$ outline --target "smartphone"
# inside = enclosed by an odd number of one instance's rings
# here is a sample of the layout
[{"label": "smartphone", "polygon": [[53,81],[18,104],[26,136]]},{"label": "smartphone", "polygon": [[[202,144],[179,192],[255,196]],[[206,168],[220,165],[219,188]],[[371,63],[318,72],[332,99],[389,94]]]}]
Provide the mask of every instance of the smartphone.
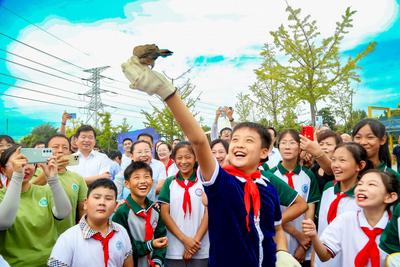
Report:
[{"label": "smartphone", "polygon": [[306,137],[310,140],[313,141],[314,139],[314,127],[310,125],[306,125],[308,126],[302,126],[301,130],[301,134]]},{"label": "smartphone", "polygon": [[79,155],[73,154],[69,154],[71,155],[67,155],[66,157],[68,160],[68,166],[74,166],[79,164]]},{"label": "smartphone", "polygon": [[69,113],[70,118],[72,119],[76,119],[76,113]]},{"label": "smartphone", "polygon": [[51,148],[21,148],[21,154],[22,154],[28,159],[28,163],[32,164],[37,163],[47,163],[48,159],[53,155],[53,152]]}]

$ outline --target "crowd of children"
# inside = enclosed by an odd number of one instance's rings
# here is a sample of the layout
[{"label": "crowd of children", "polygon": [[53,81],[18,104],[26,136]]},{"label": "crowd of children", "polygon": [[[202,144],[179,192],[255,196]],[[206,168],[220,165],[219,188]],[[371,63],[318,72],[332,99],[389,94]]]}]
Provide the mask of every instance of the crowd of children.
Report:
[{"label": "crowd of children", "polygon": [[[181,99],[173,85],[160,74],[141,63],[133,56],[122,68],[132,87],[161,97],[169,108],[188,139],[171,145],[163,141],[153,144],[152,137],[145,134],[135,142],[128,138],[123,141],[125,153],[120,156],[120,172],[114,176],[102,168],[101,175],[80,175],[67,167],[72,149],[70,142],[62,133],[52,136],[45,145],[54,151],[46,164],[31,164],[11,137],[0,136],[0,266],[42,266],[207,267],[235,267],[354,266],[359,267],[400,266],[400,210],[399,199],[400,175],[392,169],[385,126],[376,119],[362,119],[352,130],[352,140],[346,141],[333,131],[326,129],[316,133],[314,142],[291,128],[278,133],[273,128],[250,122],[234,123],[232,108],[224,108],[233,127],[224,129],[210,144],[202,129]],[[96,133],[86,126],[85,140],[89,145]],[[86,161],[103,156],[88,149]],[[216,122],[222,111],[218,109]]]}]

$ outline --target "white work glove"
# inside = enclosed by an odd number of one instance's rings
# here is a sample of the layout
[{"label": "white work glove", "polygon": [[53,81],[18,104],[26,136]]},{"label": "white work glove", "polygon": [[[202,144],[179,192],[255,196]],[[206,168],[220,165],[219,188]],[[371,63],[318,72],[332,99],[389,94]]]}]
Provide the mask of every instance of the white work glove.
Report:
[{"label": "white work glove", "polygon": [[393,253],[387,256],[386,261],[386,265],[384,266],[391,267],[396,267],[400,266],[400,252],[395,252],[397,253]]},{"label": "white work glove", "polygon": [[289,253],[281,250],[276,253],[276,262],[275,266],[278,267],[301,267],[300,263]]},{"label": "white work glove", "polygon": [[122,64],[121,67],[123,72],[127,78],[131,83],[130,88],[139,90],[145,92],[150,95],[156,94],[160,96],[164,100],[170,96],[175,93],[176,89],[163,75],[157,72],[152,70],[146,65],[141,64],[137,56],[132,56],[127,62]]}]

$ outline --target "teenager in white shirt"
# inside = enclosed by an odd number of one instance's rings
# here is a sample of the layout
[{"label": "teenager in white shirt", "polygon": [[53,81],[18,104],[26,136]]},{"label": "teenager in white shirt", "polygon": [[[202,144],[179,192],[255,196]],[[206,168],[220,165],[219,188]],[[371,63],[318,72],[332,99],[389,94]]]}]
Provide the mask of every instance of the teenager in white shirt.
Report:
[{"label": "teenager in white shirt", "polygon": [[133,143],[132,139],[128,138],[124,138],[122,143],[124,151],[123,155],[122,153],[121,166],[121,170],[124,171],[127,166],[131,163],[132,159],[131,160],[131,155],[130,150],[131,152],[131,147]]},{"label": "teenager in white shirt", "polygon": [[389,211],[390,205],[394,203],[398,197],[399,184],[392,175],[376,170],[369,170],[362,176],[355,189],[356,202],[360,206],[361,210],[357,211],[352,211],[342,214],[334,219],[327,227],[319,239],[314,222],[308,219],[303,221],[303,230],[304,234],[311,238],[315,250],[317,254],[322,261],[327,261],[339,254],[342,254],[341,261],[337,263],[336,267],[347,266],[363,267],[367,266],[376,267],[384,266],[386,254],[379,250],[378,247],[380,236],[389,221]]}]

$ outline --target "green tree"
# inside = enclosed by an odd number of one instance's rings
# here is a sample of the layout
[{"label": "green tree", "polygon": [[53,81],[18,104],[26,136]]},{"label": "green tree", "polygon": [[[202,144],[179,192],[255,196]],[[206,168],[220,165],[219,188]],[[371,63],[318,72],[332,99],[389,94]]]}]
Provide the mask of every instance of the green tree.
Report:
[{"label": "green tree", "polygon": [[20,142],[22,146],[26,147],[30,147],[36,142],[41,141],[46,142],[48,138],[57,133],[57,128],[54,127],[49,124],[44,124],[36,127],[32,130],[30,134],[22,138]]},{"label": "green tree", "polygon": [[[163,102],[163,107],[158,107],[150,103],[152,107],[153,111],[149,112],[142,110],[141,112],[146,117],[144,122],[145,127],[150,127],[155,129],[167,142],[172,143],[174,138],[178,137],[181,138],[183,137],[182,131],[180,127],[175,120],[173,115],[167,106]],[[183,85],[176,87],[182,99],[186,105],[192,112],[195,117],[199,113],[194,111],[196,102],[200,99],[200,94],[193,96],[193,94],[195,87],[191,84],[188,78]],[[170,80],[174,81],[173,79]]]},{"label": "green tree", "polygon": [[339,85],[344,81],[359,81],[359,77],[356,72],[358,62],[364,57],[374,50],[376,43],[370,43],[365,50],[360,53],[354,58],[350,57],[344,62],[341,58],[339,52],[339,48],[342,40],[352,26],[352,17],[356,12],[347,8],[344,14],[341,21],[337,22],[335,31],[333,35],[323,39],[317,28],[316,21],[310,19],[310,14],[302,18],[300,14],[301,10],[287,7],[289,25],[286,28],[283,24],[275,31],[270,32],[273,38],[275,48],[285,55],[287,63],[280,63],[276,66],[266,68],[265,72],[266,78],[272,79],[281,82],[287,92],[298,102],[303,102],[308,103],[311,113],[311,121],[315,126],[315,116],[317,113],[317,102],[325,100],[329,96],[333,94],[333,88]]},{"label": "green tree", "polygon": [[323,108],[321,108],[318,113],[321,117],[322,115],[322,120],[323,124],[327,124],[332,130],[336,130],[336,122],[335,118],[330,109],[331,108],[325,107]]}]

